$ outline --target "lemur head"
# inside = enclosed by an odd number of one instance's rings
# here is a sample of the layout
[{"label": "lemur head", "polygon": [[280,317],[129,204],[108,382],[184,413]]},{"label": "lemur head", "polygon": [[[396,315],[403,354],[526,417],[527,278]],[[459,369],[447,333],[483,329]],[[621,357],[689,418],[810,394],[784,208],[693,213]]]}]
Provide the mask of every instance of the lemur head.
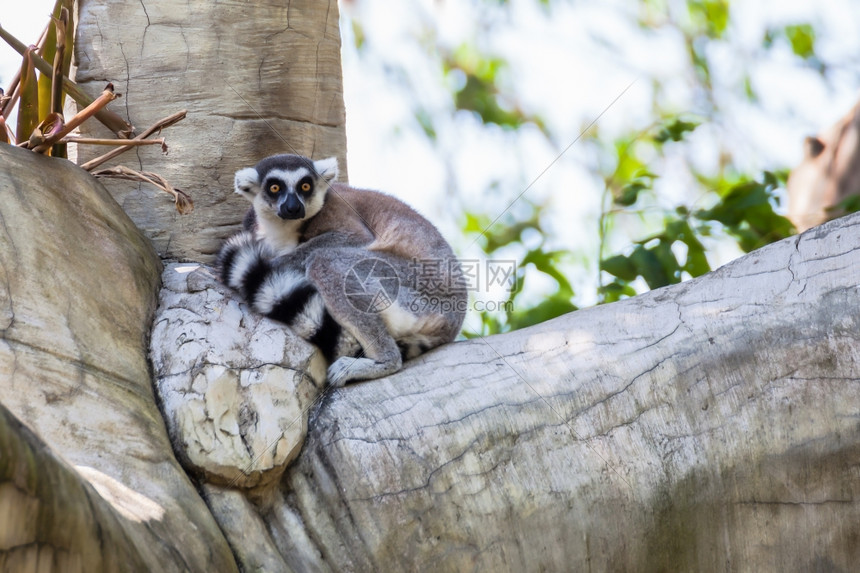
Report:
[{"label": "lemur head", "polygon": [[243,169],[235,174],[235,191],[253,203],[258,216],[275,215],[283,220],[300,220],[310,218],[317,214],[322,208],[329,185],[338,175],[337,159],[333,157],[316,161],[299,155],[283,154],[268,157],[260,161],[256,166]]}]

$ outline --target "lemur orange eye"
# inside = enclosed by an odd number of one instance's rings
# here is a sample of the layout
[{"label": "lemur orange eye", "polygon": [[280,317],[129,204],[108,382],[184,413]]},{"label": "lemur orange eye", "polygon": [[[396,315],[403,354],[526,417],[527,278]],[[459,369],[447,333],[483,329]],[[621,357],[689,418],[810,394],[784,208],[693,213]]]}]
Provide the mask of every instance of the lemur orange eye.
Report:
[{"label": "lemur orange eye", "polygon": [[279,192],[281,187],[277,184],[271,184],[269,188],[269,192],[273,194],[275,194]]},{"label": "lemur orange eye", "polygon": [[305,192],[309,192],[311,189],[311,184],[307,182],[305,182],[301,184],[301,191]]}]

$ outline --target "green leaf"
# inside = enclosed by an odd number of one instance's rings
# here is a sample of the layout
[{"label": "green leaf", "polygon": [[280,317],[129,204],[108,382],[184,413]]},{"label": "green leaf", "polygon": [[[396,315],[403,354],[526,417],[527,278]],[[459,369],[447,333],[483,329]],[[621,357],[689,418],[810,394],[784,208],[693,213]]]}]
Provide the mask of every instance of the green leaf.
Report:
[{"label": "green leaf", "polygon": [[462,86],[453,93],[455,108],[475,112],[484,124],[494,124],[507,129],[517,129],[528,121],[545,130],[544,122],[539,118],[526,115],[514,105],[505,103],[502,93],[497,84],[499,73],[507,67],[507,62],[501,58],[488,56],[479,52],[475,47],[469,44],[463,44],[442,63],[447,74],[456,70],[466,78]]},{"label": "green leaf", "polygon": [[466,213],[462,227],[465,233],[478,236],[475,240],[480,244],[485,253],[490,254],[503,247],[513,243],[519,242],[522,232],[532,227],[542,233],[539,223],[539,215],[536,210],[529,219],[524,221],[507,222],[503,220],[499,221],[494,221],[485,215]]},{"label": "green leaf", "polygon": [[640,192],[649,188],[650,186],[641,180],[638,180],[624,186],[613,199],[616,204],[627,207],[631,206],[636,203]]},{"label": "green leaf", "polygon": [[465,233],[476,233],[481,232],[489,225],[490,221],[488,217],[484,215],[479,215],[466,212],[465,215],[465,220],[462,226]]},{"label": "green leaf", "polygon": [[572,303],[569,297],[559,293],[544,300],[535,306],[521,310],[516,310],[509,316],[508,321],[512,330],[528,327],[574,311],[578,309],[576,305]]},{"label": "green leaf", "polygon": [[686,134],[693,132],[701,123],[694,121],[685,121],[676,117],[673,121],[662,127],[658,133],[653,138],[659,143],[664,143],[670,140],[676,142],[682,141]]},{"label": "green leaf", "polygon": [[633,297],[638,293],[629,285],[618,281],[614,281],[597,289],[602,304],[609,303],[617,301],[624,297]]},{"label": "green leaf", "polygon": [[539,271],[553,278],[559,286],[559,291],[572,294],[573,290],[569,282],[563,274],[558,268],[558,264],[567,253],[563,251],[544,251],[541,249],[533,249],[528,252],[521,262],[521,268],[531,263]]},{"label": "green leaf", "polygon": [[437,133],[434,125],[433,116],[428,110],[422,108],[416,110],[414,113],[416,119],[424,132],[426,137],[432,141],[437,140]]},{"label": "green leaf", "polygon": [[38,83],[33,60],[35,46],[30,46],[25,52],[23,57],[20,78],[20,99],[18,105],[18,112],[16,138],[18,142],[28,141],[31,135],[39,123],[38,117],[39,101]]},{"label": "green leaf", "polygon": [[729,227],[737,226],[743,221],[748,210],[768,203],[768,197],[763,184],[753,181],[747,181],[731,187],[728,192],[717,205],[709,209],[698,211],[695,216],[704,220],[715,220]]},{"label": "green leaf", "polygon": [[791,222],[774,211],[772,203],[776,202],[774,192],[780,181],[782,175],[767,171],[763,177],[763,182],[747,181],[735,185],[724,195],[719,203],[710,209],[697,211],[694,215],[700,220],[709,221],[716,221],[724,225],[728,233],[736,238],[740,247],[747,252],[794,234],[795,230]]},{"label": "green leaf", "polygon": [[721,38],[724,34],[728,27],[729,19],[729,0],[688,0],[687,5],[691,20],[696,27],[704,31],[708,37],[716,39]]},{"label": "green leaf", "polygon": [[812,59],[815,55],[815,48],[816,36],[815,31],[810,24],[799,24],[795,25],[789,25],[784,28],[784,32],[791,45],[793,53],[805,60]]},{"label": "green leaf", "polygon": [[855,194],[847,197],[833,207],[827,209],[828,214],[834,214],[839,215],[857,212],[860,211],[860,194]]},{"label": "green leaf", "polygon": [[749,102],[754,103],[758,102],[759,98],[753,86],[751,77],[748,74],[744,76],[743,84],[744,94]]},{"label": "green leaf", "polygon": [[691,277],[696,277],[701,276],[711,271],[710,266],[703,248],[696,249],[690,248],[688,251],[686,263],[683,268]]},{"label": "green leaf", "polygon": [[770,49],[774,44],[775,40],[778,35],[774,30],[769,28],[765,32],[762,39],[762,47],[766,49]]},{"label": "green leaf", "polygon": [[790,172],[787,168],[782,170],[770,171],[763,171],[763,182],[773,190],[780,187],[784,187],[787,183]]},{"label": "green leaf", "polygon": [[671,284],[670,278],[666,272],[660,259],[656,253],[643,247],[642,245],[638,245],[629,257],[635,266],[638,275],[642,277],[648,285],[650,289],[654,289]]},{"label": "green leaf", "polygon": [[366,37],[363,26],[354,17],[351,21],[353,35],[355,46],[358,52],[361,52],[364,47],[365,47]]},{"label": "green leaf", "polygon": [[693,277],[701,276],[711,270],[706,255],[704,246],[699,240],[694,231],[690,226],[688,220],[677,220],[667,225],[667,235],[673,239],[683,242],[687,247],[686,261],[681,265],[681,269],[689,274]]},{"label": "green leaf", "polygon": [[660,264],[667,284],[674,284],[680,282],[681,274],[681,268],[672,248],[672,242],[668,241],[661,241],[650,250],[653,252]]},{"label": "green leaf", "polygon": [[641,160],[632,153],[631,148],[632,141],[623,140],[615,143],[615,150],[617,157],[617,164],[612,176],[612,180],[623,182],[633,181],[638,178],[654,179],[656,177]]},{"label": "green leaf", "polygon": [[600,261],[600,270],[604,271],[627,282],[632,281],[638,276],[638,272],[634,263],[630,258],[622,255],[616,255]]}]

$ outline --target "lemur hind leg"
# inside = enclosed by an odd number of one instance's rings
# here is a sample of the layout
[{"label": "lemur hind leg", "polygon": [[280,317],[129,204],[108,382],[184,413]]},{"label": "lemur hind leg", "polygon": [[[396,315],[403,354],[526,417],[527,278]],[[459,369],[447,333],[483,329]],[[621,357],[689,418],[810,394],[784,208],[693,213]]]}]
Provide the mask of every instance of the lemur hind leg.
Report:
[{"label": "lemur hind leg", "polygon": [[357,340],[362,349],[362,357],[339,357],[328,369],[328,384],[338,387],[351,380],[367,380],[389,375],[399,370],[402,365],[401,351],[385,324],[381,310],[391,304],[397,304],[393,299],[386,300],[387,296],[397,294],[392,290],[398,278],[393,276],[382,260],[363,249],[345,248],[320,251],[310,258],[305,274],[317,288],[333,318]]}]

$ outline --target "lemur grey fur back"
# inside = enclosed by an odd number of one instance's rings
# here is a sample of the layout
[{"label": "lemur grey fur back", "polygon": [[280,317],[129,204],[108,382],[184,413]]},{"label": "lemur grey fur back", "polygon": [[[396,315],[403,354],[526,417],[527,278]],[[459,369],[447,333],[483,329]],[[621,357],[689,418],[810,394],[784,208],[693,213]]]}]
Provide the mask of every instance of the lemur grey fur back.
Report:
[{"label": "lemur grey fur back", "polygon": [[245,222],[245,231],[227,240],[217,259],[222,281],[241,294],[256,312],[282,322],[318,348],[329,364],[329,383],[340,386],[349,380],[377,378],[399,370],[403,361],[456,338],[465,315],[466,295],[457,258],[433,225],[401,201],[382,193],[331,183],[338,175],[335,158],[318,161],[295,155],[277,155],[236,173],[236,191],[253,203]]}]

